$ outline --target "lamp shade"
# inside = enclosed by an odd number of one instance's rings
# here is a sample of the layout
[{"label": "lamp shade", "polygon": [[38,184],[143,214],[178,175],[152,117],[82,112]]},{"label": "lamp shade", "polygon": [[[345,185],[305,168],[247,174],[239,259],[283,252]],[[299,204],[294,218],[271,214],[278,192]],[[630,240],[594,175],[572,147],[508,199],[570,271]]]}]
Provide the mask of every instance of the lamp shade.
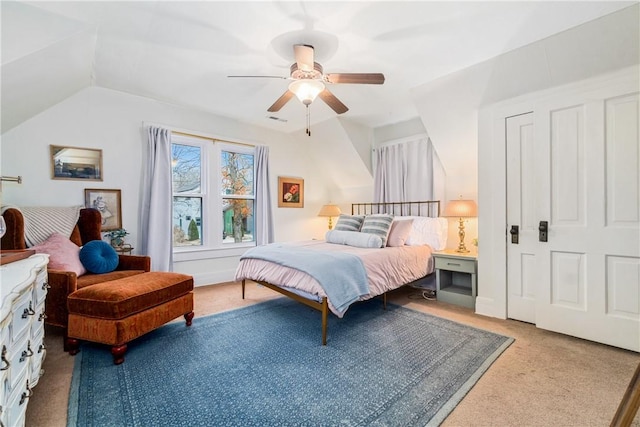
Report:
[{"label": "lamp shade", "polygon": [[459,199],[461,200],[451,200],[447,205],[442,216],[447,217],[455,217],[459,218],[472,217],[477,217],[477,206],[474,200],[465,200]]},{"label": "lamp shade", "polygon": [[312,103],[318,95],[321,92],[325,89],[325,85],[321,82],[317,80],[308,79],[294,80],[289,86],[289,90],[295,94],[296,96],[303,104],[308,105]]},{"label": "lamp shade", "polygon": [[338,216],[342,213],[341,212],[340,208],[336,205],[329,204],[327,205],[323,205],[318,214],[318,216],[325,217],[334,217]]}]

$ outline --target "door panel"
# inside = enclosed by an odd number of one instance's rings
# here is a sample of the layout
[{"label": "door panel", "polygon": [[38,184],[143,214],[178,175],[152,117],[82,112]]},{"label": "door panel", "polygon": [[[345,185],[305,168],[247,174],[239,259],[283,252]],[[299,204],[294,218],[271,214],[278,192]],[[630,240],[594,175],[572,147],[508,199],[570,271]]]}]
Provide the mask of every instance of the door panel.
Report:
[{"label": "door panel", "polygon": [[576,106],[569,108],[550,112],[551,118],[551,226],[568,225],[580,226],[584,224],[585,219],[584,204],[584,193],[585,189],[584,176],[584,135],[582,130],[584,125],[583,106]]},{"label": "door panel", "polygon": [[628,125],[636,122],[640,112],[638,108],[638,94],[635,94],[607,100],[606,105],[606,197],[609,202],[607,206],[607,226],[620,227],[638,227],[640,222],[640,160],[638,127]]},{"label": "door panel", "polygon": [[511,235],[507,232],[507,269],[508,273],[507,314],[510,318],[535,324],[535,291],[538,273],[536,264],[535,243],[538,233],[536,200],[537,196],[536,172],[535,151],[535,145],[533,127],[533,113],[528,113],[519,116],[509,117],[506,122],[507,166],[507,229],[510,230],[512,226],[517,225],[519,229],[518,244],[511,243]]},{"label": "door panel", "polygon": [[[534,119],[536,130],[536,144],[543,154],[538,181],[542,189],[550,190],[538,200],[539,220],[549,220],[549,241],[540,244],[538,263],[541,274],[540,292],[536,294],[536,323],[539,327],[637,351],[640,350],[640,271],[639,184],[638,93],[619,93],[606,88],[572,97],[559,97],[538,105]],[[549,163],[543,160],[548,154]]]},{"label": "door panel", "polygon": [[[536,103],[535,112],[506,118],[507,186],[507,231],[514,225],[521,227],[518,244],[511,243],[511,236],[507,232],[507,301],[508,317],[533,323],[542,328],[640,352],[640,105],[636,82],[614,85],[593,90],[553,96]],[[548,238],[546,242],[538,239],[539,221],[548,221]]]},{"label": "door panel", "polygon": [[608,315],[633,320],[637,320],[638,313],[640,313],[640,287],[638,278],[640,277],[640,259],[631,257],[607,256],[607,311]]},{"label": "door panel", "polygon": [[586,287],[585,280],[586,254],[554,251],[551,254],[551,304],[557,306],[583,311],[586,311]]}]

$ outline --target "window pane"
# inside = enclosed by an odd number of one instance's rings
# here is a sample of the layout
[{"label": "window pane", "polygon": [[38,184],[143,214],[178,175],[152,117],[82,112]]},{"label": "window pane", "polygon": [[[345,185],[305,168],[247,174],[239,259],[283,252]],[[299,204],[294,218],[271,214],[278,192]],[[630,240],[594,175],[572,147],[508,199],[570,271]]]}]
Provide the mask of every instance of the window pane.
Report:
[{"label": "window pane", "polygon": [[202,246],[202,197],[173,197],[173,241],[174,247],[189,246]]},{"label": "window pane", "polygon": [[254,204],[253,200],[241,199],[231,199],[225,198],[223,201],[223,243],[226,244],[230,243],[251,242],[255,240],[254,231]]},{"label": "window pane", "polygon": [[201,189],[201,147],[178,144],[172,144],[172,161],[173,171],[172,175],[173,181],[173,193],[200,193]]},{"label": "window pane", "polygon": [[254,192],[253,176],[254,170],[254,158],[253,154],[247,154],[222,151],[222,187],[222,195],[234,195],[245,196],[249,195],[253,196]]}]

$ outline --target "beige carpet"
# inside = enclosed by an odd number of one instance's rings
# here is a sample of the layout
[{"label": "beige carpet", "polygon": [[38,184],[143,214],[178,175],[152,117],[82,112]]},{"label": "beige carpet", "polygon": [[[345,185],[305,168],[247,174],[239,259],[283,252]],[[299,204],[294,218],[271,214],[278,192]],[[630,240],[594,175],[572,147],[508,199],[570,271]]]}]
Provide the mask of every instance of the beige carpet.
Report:
[{"label": "beige carpet", "polygon": [[[410,288],[404,288],[390,293],[389,300],[397,304],[512,337],[516,340],[491,367],[445,421],[443,426],[608,426],[640,360],[639,354],[538,329],[531,325],[515,321],[501,320],[476,315],[470,310],[440,302],[421,299],[418,292]],[[45,373],[35,388],[27,410],[27,426],[65,426],[68,395],[74,358],[63,352],[60,331],[54,328],[46,328],[47,355],[44,364]],[[271,290],[252,284],[247,287],[247,299],[241,300],[240,284],[230,283],[195,288],[196,316],[203,316],[255,303],[280,296]],[[640,413],[635,418],[633,425],[640,426]],[[320,336],[320,316],[318,316],[318,336]]]}]

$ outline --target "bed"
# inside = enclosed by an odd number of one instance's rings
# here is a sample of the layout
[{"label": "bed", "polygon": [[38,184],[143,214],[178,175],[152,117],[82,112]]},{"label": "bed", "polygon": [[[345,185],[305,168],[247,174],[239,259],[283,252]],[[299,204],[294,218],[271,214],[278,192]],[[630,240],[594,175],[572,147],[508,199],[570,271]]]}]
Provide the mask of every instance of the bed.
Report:
[{"label": "bed", "polygon": [[[327,232],[326,239],[273,244],[255,247],[246,252],[241,258],[234,278],[242,283],[242,298],[245,298],[246,280],[253,281],[313,308],[321,312],[322,346],[327,344],[327,320],[330,311],[341,318],[352,303],[381,296],[386,309],[386,292],[405,285],[420,282],[434,271],[432,252],[443,248],[446,243],[446,220],[440,219],[440,201],[419,201],[417,202],[359,203],[352,204],[351,215],[341,215],[334,230]],[[380,226],[382,220],[387,223],[390,230],[383,239],[386,225]],[[361,226],[352,222],[358,222],[362,218]]]}]

